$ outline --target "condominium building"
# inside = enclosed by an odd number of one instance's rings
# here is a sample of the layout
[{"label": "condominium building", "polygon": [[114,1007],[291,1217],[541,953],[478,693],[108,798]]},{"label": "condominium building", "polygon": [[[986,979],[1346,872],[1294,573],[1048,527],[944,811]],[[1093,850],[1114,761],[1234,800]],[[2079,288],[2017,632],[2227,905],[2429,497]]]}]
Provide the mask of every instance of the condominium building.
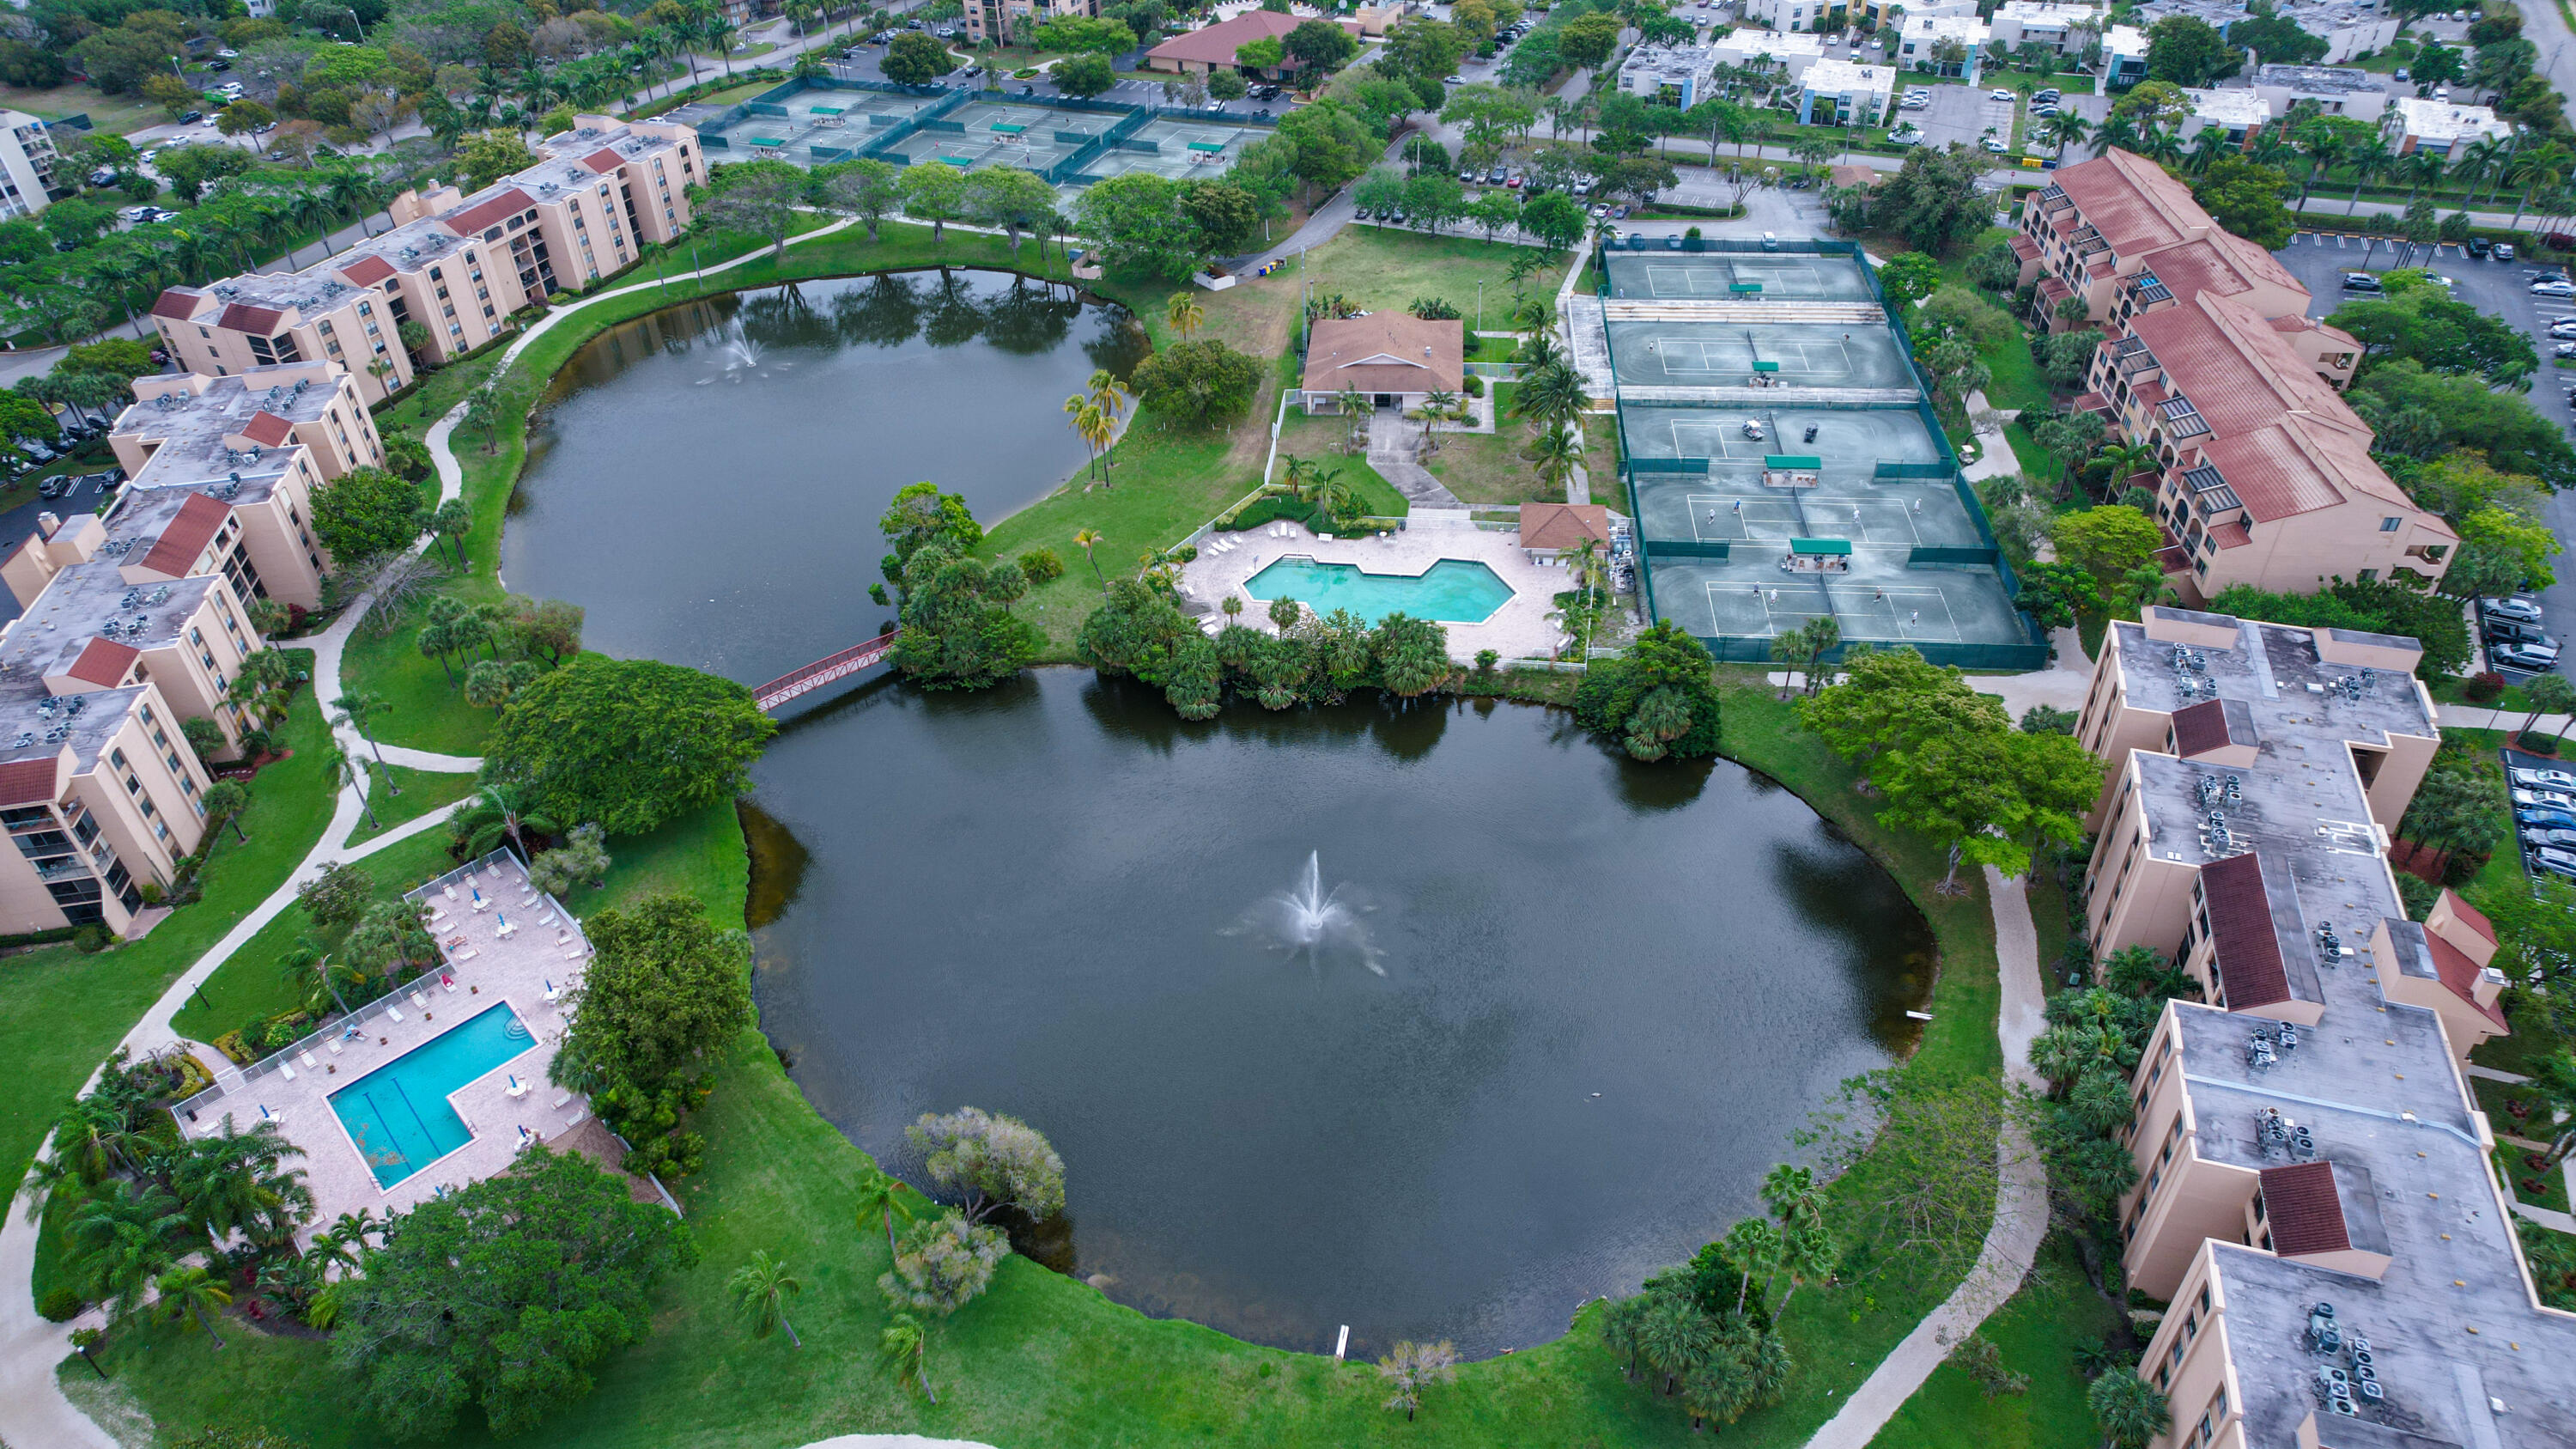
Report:
[{"label": "condominium building", "polygon": [[1744,23],[1775,31],[1798,32],[1840,28],[1847,6],[1827,0],[1741,0],[1737,14]]},{"label": "condominium building", "polygon": [[1711,64],[1754,69],[1769,68],[1793,84],[1801,80],[1806,70],[1822,58],[1822,37],[1814,31],[1800,32],[1741,29],[1711,41],[1706,48]]},{"label": "condominium building", "polygon": [[1991,22],[1991,43],[1999,52],[2027,44],[2035,44],[2062,56],[2080,56],[2087,47],[2100,40],[2107,25],[2105,7],[2080,0],[2007,0],[1995,8]]},{"label": "condominium building", "polygon": [[[2045,187],[2026,202],[2013,248],[2022,261],[2020,285],[2035,286],[2039,319],[2055,331],[2088,324],[2120,325],[2141,311],[2166,307],[2207,290],[2236,298],[2266,318],[2305,315],[2310,294],[2269,252],[2220,228],[2183,185],[2152,160],[2114,148],[2097,159],[2056,170]],[[2086,322],[2074,323],[2057,315],[2062,302],[2079,295],[2087,305]],[[2345,362],[2340,375],[2348,381],[2360,347],[2346,339],[2354,358]]]},{"label": "condominium building", "polygon": [[[1939,75],[1975,78],[1991,34],[1989,25],[1972,14],[1939,16],[1909,13],[1902,18],[1897,59],[1907,69]],[[1942,60],[1942,51],[1952,43],[1958,47],[1957,58]]]},{"label": "condominium building", "polygon": [[2239,582],[2270,591],[2312,593],[2337,579],[2397,581],[2428,589],[2448,567],[2458,536],[2440,516],[2422,509],[2370,458],[2371,432],[2319,370],[2319,346],[2343,346],[2351,340],[2300,317],[2267,319],[2237,299],[2205,291],[2186,302],[2138,313],[2105,334],[2079,405],[2103,412],[2121,437],[2154,450],[2157,470],[2153,510],[2167,538],[2157,560],[2186,602],[2200,602]]},{"label": "condominium building", "polygon": [[1826,58],[1809,67],[1801,79],[1800,122],[1805,124],[1874,126],[1889,115],[1893,88],[1900,73],[1896,67],[1883,63],[1867,65]]},{"label": "condominium building", "polygon": [[1687,110],[1714,95],[1713,74],[1717,62],[1712,46],[1696,45],[1641,44],[1633,48],[1620,67],[1616,86],[1620,92],[1646,101]]},{"label": "condominium building", "polygon": [[2407,920],[2383,848],[2438,741],[2432,701],[2412,675],[2415,641],[2150,607],[2141,621],[2110,626],[2078,735],[2114,762],[2085,915],[2097,953],[2141,943],[2178,955],[2202,999],[2169,1001],[2130,1080],[2136,1115],[2123,1135],[2140,1177],[2119,1205],[2126,1281],[2170,1306],[2152,1332],[2140,1371],[2169,1398],[2172,1422],[2150,1449],[2539,1449],[2576,1442],[2576,1405],[2565,1389],[2576,1357],[2576,1316],[2542,1306],[2516,1237],[2513,1204],[2490,1162],[2496,1139],[2459,1072],[2467,1050],[2500,1031],[2492,926],[2447,892],[2421,922]]},{"label": "condominium building", "polygon": [[2511,138],[2515,129],[2490,107],[2400,96],[2389,104],[2382,124],[2391,154],[2403,156],[2425,151],[2453,159],[2481,140]]},{"label": "condominium building", "polygon": [[2116,89],[2132,85],[2144,78],[2149,44],[2145,29],[2134,25],[2113,24],[2103,36],[2101,80],[2105,88]]},{"label": "condominium building", "polygon": [[32,217],[49,205],[57,188],[55,174],[60,162],[48,123],[30,114],[0,107],[0,220]]},{"label": "condominium building", "polygon": [[2272,119],[2272,111],[2263,96],[2254,90],[2241,88],[2207,89],[2186,88],[2185,94],[2192,104],[2192,113],[2184,119],[2180,135],[2185,139],[2197,136],[2201,131],[2215,129],[2222,133],[2229,143],[2240,147],[2249,133],[2260,129]]},{"label": "condominium building", "polygon": [[[2337,65],[2390,45],[2405,22],[2388,0],[2279,0],[2274,13],[2328,44],[2321,63]],[[2134,8],[2136,23],[2144,28],[2172,15],[2197,18],[2225,33],[2250,14],[2244,0],[2148,0]]]},{"label": "condominium building", "polygon": [[1011,44],[1026,44],[1035,27],[1056,18],[1097,16],[1095,0],[967,0],[962,17],[968,41],[977,45],[994,38]]},{"label": "condominium building", "polygon": [[574,128],[540,145],[545,160],[465,197],[451,186],[404,193],[389,208],[395,227],[299,272],[241,274],[206,286],[167,289],[151,309],[164,349],[186,370],[221,377],[272,364],[327,360],[356,375],[361,396],[371,405],[412,382],[416,361],[399,336],[404,324],[418,324],[426,334],[419,360],[442,364],[480,347],[508,328],[513,312],[555,293],[578,291],[636,261],[644,244],[668,242],[692,220],[685,188],[704,179],[695,132],[683,125],[581,117]]},{"label": "condominium building", "polygon": [[2376,121],[2386,112],[2394,95],[2393,84],[2386,76],[2360,69],[2317,65],[2264,64],[2250,77],[2250,88],[2265,101],[2269,116],[2284,117],[2297,102],[2313,102],[2319,113]]}]

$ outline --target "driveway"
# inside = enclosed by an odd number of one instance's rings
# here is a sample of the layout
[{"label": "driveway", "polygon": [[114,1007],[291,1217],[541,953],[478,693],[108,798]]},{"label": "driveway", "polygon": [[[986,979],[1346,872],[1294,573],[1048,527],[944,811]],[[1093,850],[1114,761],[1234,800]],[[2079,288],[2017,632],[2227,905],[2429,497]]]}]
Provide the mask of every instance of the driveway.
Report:
[{"label": "driveway", "polygon": [[1990,127],[1998,139],[2010,139],[2013,103],[1988,99],[1986,89],[1952,84],[1930,84],[1917,79],[1905,85],[1922,85],[1932,93],[1929,107],[1899,114],[1910,116],[1925,133],[1924,144],[1939,150],[1955,141],[1972,149],[1979,147]]},{"label": "driveway", "polygon": [[[2555,425],[2576,432],[2576,409],[2571,409],[2564,384],[2576,384],[2576,372],[2552,367],[2552,342],[2546,335],[2551,320],[2576,314],[2576,300],[2535,299],[2528,290],[2532,268],[2523,262],[2506,263],[2470,258],[2457,246],[2445,244],[2413,263],[2456,281],[2455,294],[2464,302],[2519,327],[2532,337],[2542,362],[2526,400]],[[2276,256],[2313,294],[2310,316],[2327,316],[2345,299],[2339,279],[2345,271],[2383,272],[2406,264],[2404,244],[2319,232],[2301,232]],[[2546,633],[2563,639],[2576,624],[2576,571],[2563,553],[2555,563],[2560,581],[2540,595]],[[2576,495],[2553,494],[2545,505],[2548,522],[2562,540],[2576,535]]]}]

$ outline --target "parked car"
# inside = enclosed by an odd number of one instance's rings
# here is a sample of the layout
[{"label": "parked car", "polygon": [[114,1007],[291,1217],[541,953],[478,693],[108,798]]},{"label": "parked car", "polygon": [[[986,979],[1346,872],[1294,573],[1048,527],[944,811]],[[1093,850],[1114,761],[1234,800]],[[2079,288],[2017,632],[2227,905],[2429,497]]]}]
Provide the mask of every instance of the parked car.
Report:
[{"label": "parked car", "polygon": [[2545,673],[2555,669],[2557,653],[2526,646],[2506,645],[2492,648],[2487,652],[2491,667],[2527,673]]},{"label": "parked car", "polygon": [[1988,138],[1983,143],[1985,151],[1995,154],[2005,154],[2009,148],[2004,142],[1998,139]]},{"label": "parked car", "polygon": [[2532,826],[2521,830],[2521,837],[2526,844],[2547,847],[2567,847],[2576,846],[2576,831],[2562,827]]},{"label": "parked car", "polygon": [[2484,620],[2483,632],[2488,642],[2533,645],[2553,650],[2559,647],[2543,631],[2540,625],[2532,622],[2498,616]]},{"label": "parked car", "polygon": [[2366,272],[2344,272],[2341,279],[2341,288],[2346,291],[2377,293],[2384,291],[2384,285],[2377,276]]},{"label": "parked car", "polygon": [[1760,442],[1765,441],[1767,436],[1763,426],[1760,422],[1748,419],[1741,426],[1742,435],[1747,441]]},{"label": "parked car", "polygon": [[2536,624],[2542,619],[2542,607],[2535,601],[2520,597],[2492,598],[2480,599],[2480,611],[2488,617],[2508,619]]},{"label": "parked car", "polygon": [[2576,856],[2562,850],[2544,847],[2531,852],[2531,862],[2536,868],[2565,877],[2576,878]]},{"label": "parked car", "polygon": [[1997,88],[1989,92],[1989,99],[2008,102],[2015,99],[2015,94],[2009,89]]},{"label": "parked car", "polygon": [[182,125],[194,124],[204,119],[204,113],[199,110],[190,110],[180,116],[178,123]]},{"label": "parked car", "polygon": [[2517,810],[2516,817],[2519,828],[2576,828],[2576,815],[2563,811],[2541,810]]},{"label": "parked car", "polygon": [[2547,789],[2576,793],[2576,774],[2563,770],[2544,768],[2512,767],[2507,772],[2510,783],[2521,787]]},{"label": "parked car", "polygon": [[2576,794],[2556,791],[2513,789],[2508,792],[2512,802],[2518,808],[2555,809],[2576,812]]},{"label": "parked car", "polygon": [[2554,356],[2558,358],[2576,358],[2576,341],[2560,341],[2554,349]]},{"label": "parked car", "polygon": [[2484,238],[2472,237],[2463,246],[2468,255],[2474,258],[2485,259],[2494,249],[2493,244]]},{"label": "parked car", "polygon": [[2498,262],[2507,263],[2512,262],[2516,256],[2515,248],[2511,244],[2499,242],[2493,246],[2492,259]]},{"label": "parked car", "polygon": [[1629,215],[1630,208],[1624,204],[1612,207],[1611,217],[1613,221],[1624,219]]},{"label": "parked car", "polygon": [[2536,281],[2530,286],[2531,294],[2536,297],[2563,298],[2576,298],[2576,284],[2560,278],[2550,278]]},{"label": "parked car", "polygon": [[2549,335],[2553,340],[2560,341],[2576,339],[2576,322],[2553,323],[2549,329]]},{"label": "parked car", "polygon": [[1485,179],[1487,184],[1498,186],[1505,183],[1510,174],[1508,168],[1501,166],[1496,166],[1489,169]]}]

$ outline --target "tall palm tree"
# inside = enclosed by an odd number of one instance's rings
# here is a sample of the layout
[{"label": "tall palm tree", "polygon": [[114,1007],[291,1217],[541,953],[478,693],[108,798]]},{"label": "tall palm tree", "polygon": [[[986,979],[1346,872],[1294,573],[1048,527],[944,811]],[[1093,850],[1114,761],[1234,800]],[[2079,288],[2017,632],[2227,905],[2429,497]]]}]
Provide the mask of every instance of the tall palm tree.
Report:
[{"label": "tall palm tree", "polygon": [[157,1281],[161,1311],[168,1316],[188,1315],[197,1327],[205,1331],[218,1352],[225,1347],[224,1341],[214,1330],[208,1316],[210,1312],[219,1312],[232,1303],[232,1294],[204,1265],[190,1265],[166,1271]]},{"label": "tall palm tree", "polygon": [[1656,1293],[1636,1327],[1638,1351],[1644,1362],[1664,1377],[1667,1396],[1676,1390],[1680,1381],[1706,1360],[1715,1347],[1714,1325],[1695,1303],[1676,1293]]},{"label": "tall palm tree", "polygon": [[1547,426],[1523,453],[1532,464],[1543,485],[1551,492],[1561,492],[1573,469],[1581,463],[1582,449],[1577,432],[1570,424],[1557,423]]},{"label": "tall palm tree", "polygon": [[2354,179],[2354,187],[2350,202],[2356,209],[2360,191],[2371,181],[2387,171],[2393,159],[2385,143],[2376,137],[2357,139],[2344,153],[2343,163]]},{"label": "tall palm tree", "polygon": [[2576,158],[2566,147],[2551,141],[2517,153],[2510,167],[2509,179],[2524,185],[2508,230],[2515,228],[2536,189],[2554,189],[2568,174],[2571,158]]},{"label": "tall palm tree", "polygon": [[881,1216],[891,1255],[898,1251],[894,1223],[898,1214],[908,1222],[913,1219],[913,1210],[905,1200],[908,1185],[871,1163],[867,1175],[860,1185],[857,1212],[859,1223],[864,1226],[872,1212]]},{"label": "tall palm tree", "polygon": [[282,1135],[274,1121],[261,1121],[246,1132],[232,1129],[192,1140],[171,1155],[170,1187],[193,1225],[201,1229],[218,1248],[235,1231],[274,1241],[282,1225],[290,1234],[302,1211],[309,1211],[312,1196],[303,1183],[304,1169],[283,1167],[285,1158],[304,1154]]},{"label": "tall palm tree", "polygon": [[1311,461],[1294,454],[1286,454],[1282,456],[1283,470],[1283,481],[1292,496],[1303,497],[1303,484],[1318,466]]},{"label": "tall palm tree", "polygon": [[1106,585],[1094,555],[1095,546],[1103,540],[1096,530],[1086,527],[1075,533],[1072,541],[1083,550],[1087,561],[1094,569],[1096,578],[1106,594]]},{"label": "tall palm tree", "polygon": [[932,1405],[938,1404],[935,1392],[926,1375],[926,1352],[928,1337],[925,1325],[911,1314],[898,1312],[891,1317],[880,1335],[879,1349],[881,1359],[896,1373],[899,1384],[908,1382],[918,1386]]},{"label": "tall palm tree", "polygon": [[1088,397],[1101,411],[1105,418],[1113,422],[1123,415],[1129,395],[1114,374],[1105,369],[1095,369],[1087,381],[1086,386]]},{"label": "tall palm tree", "polygon": [[2080,114],[2070,109],[2061,111],[2058,115],[2046,118],[2041,129],[2042,138],[2054,146],[2056,156],[2062,160],[2068,145],[2081,145],[2093,132],[2090,123]]},{"label": "tall palm tree", "polygon": [[1076,419],[1076,427],[1095,451],[1099,459],[1103,488],[1113,488],[1111,454],[1116,435],[1114,414],[1096,402],[1089,402]]},{"label": "tall palm tree", "polygon": [[1071,417],[1071,428],[1089,444],[1089,463],[1087,471],[1090,476],[1097,477],[1099,464],[1099,447],[1093,440],[1096,424],[1099,420],[1097,406],[1084,394],[1078,393],[1066,397],[1061,410]]},{"label": "tall palm tree", "polygon": [[801,1349],[801,1343],[785,1311],[785,1301],[801,1293],[801,1282],[789,1272],[782,1260],[759,1248],[754,1250],[749,1261],[735,1271],[728,1281],[728,1289],[736,1301],[738,1311],[751,1325],[754,1338],[767,1338],[773,1330],[784,1329],[793,1346]]},{"label": "tall palm tree", "polygon": [[2183,159],[2184,149],[2176,130],[2161,126],[2151,126],[2140,136],[2139,153],[2163,166],[2170,166]]},{"label": "tall palm tree", "polygon": [[2113,1449],[2140,1449],[2167,1431],[2172,1422],[2167,1396],[2130,1369],[2116,1369],[2098,1376],[2087,1391],[2088,1404]]},{"label": "tall palm tree", "polygon": [[1185,341],[1204,324],[1204,308],[1188,291],[1172,293],[1167,305],[1166,323]]},{"label": "tall palm tree", "polygon": [[[331,719],[333,725],[351,729],[368,742],[380,768],[385,766],[380,746],[367,737],[366,728],[369,721],[391,711],[391,705],[382,695],[366,691],[356,691],[342,695],[333,701]],[[398,787],[393,787],[388,775],[390,793],[400,794]]]}]

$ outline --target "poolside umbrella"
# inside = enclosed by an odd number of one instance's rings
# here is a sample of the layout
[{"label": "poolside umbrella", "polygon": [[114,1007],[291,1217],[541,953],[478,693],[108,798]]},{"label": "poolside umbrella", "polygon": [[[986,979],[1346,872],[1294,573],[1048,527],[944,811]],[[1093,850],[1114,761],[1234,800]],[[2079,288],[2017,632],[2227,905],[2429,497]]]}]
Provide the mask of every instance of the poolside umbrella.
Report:
[{"label": "poolside umbrella", "polygon": [[496,910],[495,915],[498,930],[505,933],[510,930],[505,914]]}]

